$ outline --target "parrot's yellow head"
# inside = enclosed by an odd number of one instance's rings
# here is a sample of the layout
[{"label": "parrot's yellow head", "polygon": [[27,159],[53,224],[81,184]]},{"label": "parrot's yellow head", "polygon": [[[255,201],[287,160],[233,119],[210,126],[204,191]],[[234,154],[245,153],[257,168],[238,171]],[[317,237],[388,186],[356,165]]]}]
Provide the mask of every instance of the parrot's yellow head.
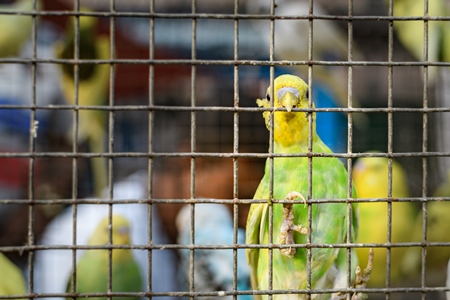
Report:
[{"label": "parrot's yellow head", "polygon": [[[308,108],[309,103],[308,96],[308,85],[299,77],[292,75],[285,74],[278,77],[274,80],[273,99],[273,104],[275,108],[285,108],[287,111],[279,111],[271,112],[266,110],[263,114],[267,128],[270,129],[270,120],[274,115],[274,141],[285,147],[306,143],[308,140],[308,113],[302,112],[295,112],[291,110],[294,108]],[[271,86],[268,87],[266,99],[257,99],[258,106],[267,108],[270,107],[271,92],[272,92]],[[313,138],[316,138],[315,127],[313,123]],[[312,117],[314,123],[314,113]]]},{"label": "parrot's yellow head", "polygon": [[[125,218],[120,215],[112,215],[112,244],[117,245],[130,245],[130,227],[129,223],[126,218]],[[89,245],[105,245],[109,243],[109,220],[106,216],[99,224],[90,238],[88,242]],[[115,261],[125,257],[132,254],[129,249],[114,249],[113,252],[113,260]]]}]

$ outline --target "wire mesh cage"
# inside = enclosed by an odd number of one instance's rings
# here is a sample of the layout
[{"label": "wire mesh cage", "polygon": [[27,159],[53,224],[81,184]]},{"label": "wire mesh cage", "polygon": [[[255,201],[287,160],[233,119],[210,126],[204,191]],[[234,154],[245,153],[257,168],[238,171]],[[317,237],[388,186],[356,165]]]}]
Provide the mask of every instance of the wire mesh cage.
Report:
[{"label": "wire mesh cage", "polygon": [[[447,267],[450,256],[449,222],[450,178],[450,3],[445,0],[334,0],[227,0],[216,1],[130,0],[0,0],[0,285],[0,299],[146,298],[151,299],[363,299],[445,299],[450,293]],[[287,79],[281,74],[293,74],[305,80]],[[287,97],[296,103],[284,104]]]}]

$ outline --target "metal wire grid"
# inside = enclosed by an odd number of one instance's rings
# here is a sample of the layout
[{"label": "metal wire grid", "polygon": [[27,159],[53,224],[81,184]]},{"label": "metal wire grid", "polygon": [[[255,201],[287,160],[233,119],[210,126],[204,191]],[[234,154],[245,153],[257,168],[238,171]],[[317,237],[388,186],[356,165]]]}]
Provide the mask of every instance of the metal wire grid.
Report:
[{"label": "metal wire grid", "polygon": [[[387,249],[388,256],[387,261],[386,288],[363,290],[368,293],[382,292],[388,300],[391,293],[403,293],[420,292],[424,300],[428,292],[449,290],[443,287],[427,287],[425,266],[428,246],[450,247],[450,242],[427,242],[427,202],[442,200],[449,201],[450,197],[440,198],[428,196],[428,158],[450,156],[450,151],[430,152],[428,145],[428,117],[430,113],[450,113],[450,107],[433,108],[428,105],[428,66],[450,67],[449,62],[427,62],[428,48],[424,46],[424,62],[393,62],[393,21],[424,20],[425,45],[428,39],[428,22],[437,20],[450,21],[450,17],[393,17],[393,2],[389,0],[389,16],[353,16],[353,0],[348,0],[348,16],[330,16],[314,15],[311,0],[309,15],[288,17],[274,16],[275,2],[271,0],[271,11],[269,15],[255,15],[239,14],[239,0],[234,0],[234,14],[212,14],[198,13],[196,0],[191,1],[192,13],[158,13],[154,11],[155,2],[150,0],[150,12],[117,12],[115,1],[110,0],[110,12],[80,12],[80,1],[74,1],[74,11],[46,11],[18,12],[2,11],[1,14],[16,14],[33,16],[32,44],[33,52],[31,59],[1,58],[0,63],[18,63],[31,65],[33,84],[32,105],[0,105],[0,109],[22,109],[31,111],[31,132],[38,131],[35,123],[37,110],[72,110],[74,119],[73,136],[75,141],[71,152],[36,152],[36,134],[30,134],[28,153],[0,153],[1,158],[29,158],[28,199],[0,199],[0,205],[18,204],[28,206],[28,236],[26,245],[2,247],[3,252],[28,251],[28,295],[0,296],[0,299],[32,298],[61,296],[76,297],[75,293],[54,294],[36,293],[34,289],[34,251],[53,249],[71,249],[73,254],[72,266],[76,266],[76,251],[87,249],[117,249],[126,248],[148,250],[148,278],[145,293],[112,293],[111,267],[112,251],[109,251],[108,293],[94,295],[107,297],[122,296],[156,297],[161,296],[183,296],[190,297],[231,295],[235,300],[239,294],[269,294],[269,299],[278,294],[313,294],[328,293],[332,290],[272,290],[271,279],[268,291],[237,291],[237,250],[247,248],[269,248],[269,263],[272,267],[272,250],[288,247],[275,244],[263,245],[248,245],[238,244],[237,235],[239,204],[266,203],[261,199],[240,199],[238,193],[238,162],[240,158],[268,158],[271,162],[271,195],[273,195],[273,158],[278,157],[309,157],[308,226],[311,229],[312,215],[311,205],[318,203],[340,203],[343,199],[312,199],[312,157],[336,157],[346,159],[349,172],[347,202],[350,217],[353,202],[388,202],[388,221],[387,244],[361,244],[351,243],[351,226],[349,217],[347,225],[347,242],[340,244],[312,244],[309,233],[307,245],[301,244],[293,246],[307,249],[308,282],[311,283],[311,248],[327,247],[346,248],[349,263],[350,259],[350,249],[356,247],[381,247]],[[261,113],[268,109],[240,106],[239,87],[239,68],[248,65],[270,66],[270,82],[274,80],[274,67],[289,65],[308,65],[309,94],[313,95],[311,88],[313,81],[312,70],[315,65],[348,66],[348,108],[312,108],[311,96],[309,109],[294,109],[309,113],[310,133],[312,129],[311,112],[345,112],[348,119],[348,136],[347,153],[326,154],[322,153],[312,153],[312,134],[309,135],[309,153],[286,155],[273,153],[273,123],[271,124],[269,153],[245,153],[239,151],[239,114],[243,112]],[[152,229],[152,205],[161,203],[178,204],[189,204],[191,212],[190,246],[175,244],[159,245],[152,243],[152,230],[148,234],[148,244],[127,246],[107,245],[98,247],[77,245],[76,232],[77,205],[82,204],[98,204],[100,199],[79,199],[77,191],[78,181],[78,158],[104,157],[108,162],[108,198],[100,202],[109,205],[109,222],[112,222],[113,204],[148,203],[148,227]],[[79,29],[79,16],[109,17],[110,21],[111,60],[91,60],[79,59],[79,48],[75,46],[75,59],[41,59],[36,56],[37,16],[61,16],[75,16],[76,28]],[[36,66],[43,63],[75,65],[75,87],[79,84],[78,67],[83,64],[110,64],[110,85],[108,106],[84,106],[78,104],[78,89],[74,89],[75,105],[36,105]],[[417,202],[422,204],[423,242],[391,243],[392,213],[392,159],[399,157],[422,157],[422,196],[394,200],[401,202]],[[221,292],[196,292],[194,284],[194,252],[198,249],[233,249],[233,290]],[[190,284],[188,292],[174,292],[162,293],[152,292],[152,250],[190,249]],[[233,204],[233,245],[195,245],[195,204],[214,203]],[[39,204],[64,204],[72,206],[73,228],[73,246],[46,246],[37,244],[34,234],[35,206]],[[233,162],[233,199],[200,199],[195,196],[196,159],[203,157],[230,158]],[[154,159],[160,157],[190,157],[190,199],[158,199],[153,197],[153,188]],[[35,159],[62,157],[72,159],[72,198],[52,200],[36,199],[35,194]],[[361,157],[388,157],[388,198],[372,199],[353,199],[351,194],[352,186],[351,177],[352,159]],[[229,19],[234,21],[234,51],[232,60],[206,60],[197,58],[196,31],[198,19]],[[186,65],[191,67],[191,104],[187,107],[155,105],[154,100],[155,65]],[[234,103],[232,107],[210,106],[198,106],[196,102],[197,76],[197,67],[222,65],[233,66]],[[176,18],[192,20],[192,43],[190,59],[156,59],[154,45],[155,19]],[[388,106],[384,108],[354,108],[352,102],[353,66],[384,66],[388,68]],[[153,147],[154,117],[159,111],[179,111],[190,112],[190,152],[154,152]],[[206,153],[197,151],[197,112],[233,112],[233,151],[229,153]],[[388,61],[352,61],[353,24],[355,20],[373,20],[389,22]],[[314,19],[342,20],[348,22],[348,62],[314,60],[312,52],[313,24]],[[309,19],[309,42],[308,61],[276,61],[274,55],[274,28],[278,19]],[[149,18],[150,27],[149,59],[115,59],[115,19],[121,17]],[[379,154],[354,153],[352,149],[353,123],[353,113],[386,113],[388,117],[388,152]],[[147,199],[113,200],[114,158],[147,158],[148,186]],[[115,114],[119,111],[148,111],[148,152],[114,152],[114,134]],[[121,64],[142,64],[148,66],[149,78],[148,105],[116,105],[113,85],[115,81],[115,67]],[[109,126],[108,152],[104,153],[81,153],[78,148],[78,110],[102,110],[108,112]],[[248,19],[270,19],[271,30],[270,57],[268,61],[252,60],[239,59],[239,21]],[[390,249],[397,247],[422,247],[421,287],[391,288],[389,272],[390,264]],[[393,68],[400,66],[423,66],[423,108],[403,108],[393,107]],[[393,152],[393,115],[397,112],[415,112],[423,115],[422,152]],[[270,208],[270,232],[272,232],[273,212]],[[348,263],[347,285],[350,285],[350,264]],[[349,288],[340,291],[352,292],[361,290]],[[79,31],[75,30],[75,39],[79,42]],[[283,203],[283,200],[269,199],[274,203]],[[76,285],[76,276],[72,276],[72,286]],[[425,0],[425,16],[429,5]],[[111,229],[109,233],[112,244]]]}]

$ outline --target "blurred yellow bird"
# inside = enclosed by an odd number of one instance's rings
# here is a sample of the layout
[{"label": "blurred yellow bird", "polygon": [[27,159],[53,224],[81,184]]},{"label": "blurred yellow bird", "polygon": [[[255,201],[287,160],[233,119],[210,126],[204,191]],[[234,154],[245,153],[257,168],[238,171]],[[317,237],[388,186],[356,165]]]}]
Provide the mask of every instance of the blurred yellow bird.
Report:
[{"label": "blurred yellow bird", "polygon": [[[79,82],[78,87],[78,105],[83,106],[96,106],[106,104],[109,82],[110,64],[80,64],[78,67]],[[79,21],[79,59],[87,59],[106,60],[111,58],[109,37],[104,36],[96,36],[95,31],[97,24],[97,17],[80,16]],[[105,153],[106,115],[104,111],[91,109],[89,110],[79,110],[78,119],[78,142],[88,142],[90,152],[99,153]],[[76,45],[75,38],[75,19],[71,17],[68,31],[64,40],[55,45],[56,56],[61,59],[75,59],[74,49]],[[61,64],[62,74],[60,81],[65,98],[70,104],[75,104],[75,67],[70,64]],[[91,161],[92,172],[94,181],[94,191],[97,196],[100,196],[107,183],[106,166],[104,158],[93,158]],[[72,130],[69,134],[72,139]]]},{"label": "blurred yellow bird", "polygon": [[[450,210],[450,201],[434,201],[427,204],[427,242],[450,242],[450,224],[449,220]],[[427,279],[436,284],[443,285],[445,281],[445,276],[447,268],[447,264],[450,258],[450,247],[427,247],[426,265]],[[411,272],[417,273],[420,272],[422,255],[422,247],[409,248],[403,260],[404,268]],[[416,242],[422,242],[422,213],[418,214],[415,224],[412,229],[412,234],[411,241]],[[434,197],[450,197],[450,171],[449,169],[447,180],[438,187],[434,193]]]},{"label": "blurred yellow bird", "polygon": [[[0,16],[0,57],[13,57],[18,56],[24,44],[30,39],[33,23],[33,17],[28,15],[23,15],[5,14]],[[23,12],[31,12],[34,8],[34,4],[32,0],[19,0],[14,3],[9,5],[0,5],[0,10]],[[36,2],[37,10],[40,10],[41,4],[39,0]]]},{"label": "blurred yellow bird", "polygon": [[[381,157],[365,157],[359,159],[354,166],[353,171],[353,179],[359,198],[386,198],[388,195],[388,159]],[[384,202],[369,203],[359,203],[360,217],[359,231],[357,241],[359,243],[387,243],[388,218],[388,204]],[[414,221],[415,211],[413,204],[409,202],[392,202],[392,225],[391,242],[406,242],[410,240],[411,227]],[[387,252],[385,248],[374,248],[375,254],[375,261],[373,268],[372,275],[368,285],[374,287],[384,287],[386,279],[386,264]],[[406,174],[402,167],[397,161],[392,160],[392,198],[399,198],[409,197],[408,183]],[[407,248],[399,248],[395,247],[391,249],[391,284],[394,284],[402,279],[401,264],[401,260]],[[357,248],[357,253],[360,261],[367,261],[367,249],[363,248]]]},{"label": "blurred yellow bird", "polygon": [[17,295],[26,294],[27,292],[24,278],[20,269],[11,262],[4,254],[0,252],[0,268],[1,272],[0,289],[0,295]]},{"label": "blurred yellow bird", "polygon": [[[429,21],[428,23],[428,61],[432,62],[445,61],[450,61],[450,22],[446,21]],[[394,22],[394,28],[398,38],[405,48],[419,61],[423,61],[424,48],[426,45],[424,43],[424,21],[402,21],[398,20]],[[395,17],[399,17],[424,16],[424,0],[394,0],[393,7],[393,13]],[[450,11],[449,4],[444,3],[447,0],[429,0],[428,15],[433,17],[440,16],[450,16]],[[432,83],[437,75],[437,67],[429,67],[429,79]]]},{"label": "blurred yellow bird", "polygon": [[[424,44],[424,29],[425,22],[421,20],[413,21],[406,21],[398,20],[394,22],[394,27],[397,37],[403,45],[414,57],[417,61],[424,61],[424,50],[427,46],[429,62],[450,62],[450,21],[432,20],[428,21],[428,44]],[[432,66],[428,68],[428,85],[434,88],[430,94],[434,107],[450,107],[450,67],[436,67]],[[433,128],[431,128],[430,133],[434,138],[437,152],[444,152],[450,150],[450,130],[450,118],[444,114],[437,114],[433,116]],[[425,17],[425,6],[424,0],[393,0],[393,14],[397,17]],[[450,16],[450,1],[446,0],[428,0],[428,16],[433,17],[446,17]],[[437,163],[439,167],[436,173],[440,180],[445,180],[445,170],[450,168],[450,157],[437,157]]]}]

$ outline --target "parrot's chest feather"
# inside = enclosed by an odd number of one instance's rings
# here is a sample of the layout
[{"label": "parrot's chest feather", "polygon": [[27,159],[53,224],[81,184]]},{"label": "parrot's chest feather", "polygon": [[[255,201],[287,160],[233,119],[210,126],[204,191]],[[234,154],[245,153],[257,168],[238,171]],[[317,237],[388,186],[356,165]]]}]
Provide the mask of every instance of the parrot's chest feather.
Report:
[{"label": "parrot's chest feather", "polygon": [[312,135],[312,139],[313,143],[317,141],[318,137],[315,130],[315,121],[309,129],[309,118],[307,113],[299,112],[275,112],[274,131],[274,137],[275,143],[279,145],[284,151],[289,151],[288,149],[293,147],[296,148],[300,147],[304,150],[301,152],[306,152],[308,149],[308,145],[309,135]]}]

